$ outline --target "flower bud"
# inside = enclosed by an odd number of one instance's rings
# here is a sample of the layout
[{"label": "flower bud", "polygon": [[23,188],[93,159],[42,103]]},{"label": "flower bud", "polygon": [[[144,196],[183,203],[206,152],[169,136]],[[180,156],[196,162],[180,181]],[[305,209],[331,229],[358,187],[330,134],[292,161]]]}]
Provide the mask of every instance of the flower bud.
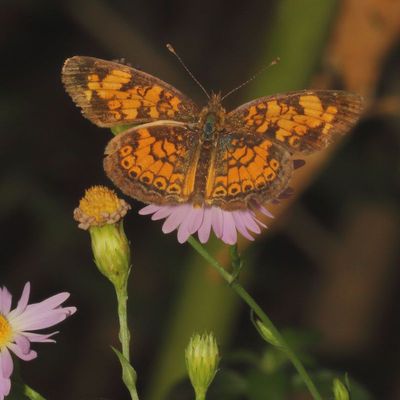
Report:
[{"label": "flower bud", "polygon": [[95,262],[100,272],[104,275],[117,287],[122,287],[126,282],[129,274],[130,266],[130,254],[129,243],[123,229],[122,219],[125,215],[130,207],[124,200],[118,198],[113,191],[105,187],[100,186],[96,186],[87,190],[78,207],[74,212],[74,217],[79,223],[81,229],[89,230]]},{"label": "flower bud", "polygon": [[259,320],[258,319],[255,323],[258,330],[258,331],[263,339],[272,345],[279,348],[283,349],[283,347],[280,341],[269,328],[267,328],[263,322]]},{"label": "flower bud", "polygon": [[337,400],[350,400],[350,397],[349,392],[347,388],[339,379],[335,378],[333,382],[333,389],[334,399]]},{"label": "flower bud", "polygon": [[212,333],[201,335],[197,334],[192,337],[186,349],[185,354],[186,366],[190,380],[195,391],[197,400],[204,399],[209,386],[214,378],[216,373],[219,360],[218,347],[214,335]]}]

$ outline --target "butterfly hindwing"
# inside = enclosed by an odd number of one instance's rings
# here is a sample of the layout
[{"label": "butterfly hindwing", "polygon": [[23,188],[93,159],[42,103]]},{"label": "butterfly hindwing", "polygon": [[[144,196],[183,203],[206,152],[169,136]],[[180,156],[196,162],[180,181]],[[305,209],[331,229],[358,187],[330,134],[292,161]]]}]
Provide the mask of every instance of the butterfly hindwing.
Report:
[{"label": "butterfly hindwing", "polygon": [[194,179],[197,163],[195,159],[199,150],[196,144],[196,133],[187,128],[185,124],[172,123],[158,125],[146,124],[128,130],[114,137],[107,146],[105,151],[104,168],[107,175],[124,193],[145,203],[170,204],[175,204],[188,201],[194,189]]},{"label": "butterfly hindwing", "polygon": [[210,167],[208,177],[205,194],[205,198],[208,203],[229,210],[246,208],[250,205],[252,200],[256,200],[259,204],[263,204],[272,199],[276,198],[286,187],[292,174],[292,164],[290,153],[278,143],[269,139],[253,133],[244,133],[225,133],[220,136],[213,163]]}]

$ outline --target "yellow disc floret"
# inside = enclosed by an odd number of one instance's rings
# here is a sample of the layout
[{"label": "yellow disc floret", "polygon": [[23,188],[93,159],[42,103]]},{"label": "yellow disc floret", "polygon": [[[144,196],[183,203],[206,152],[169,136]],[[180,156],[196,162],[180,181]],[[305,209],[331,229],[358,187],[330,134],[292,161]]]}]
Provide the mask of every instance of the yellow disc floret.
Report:
[{"label": "yellow disc floret", "polygon": [[123,218],[126,214],[130,207],[123,199],[119,199],[113,190],[103,186],[95,186],[86,190],[85,195],[80,201],[79,207],[74,210],[74,217],[79,223],[79,227],[83,229],[87,229],[93,226],[100,226],[108,224],[114,224]]},{"label": "yellow disc floret", "polygon": [[1,349],[11,341],[13,334],[12,328],[8,320],[1,314],[0,315],[0,349]]}]

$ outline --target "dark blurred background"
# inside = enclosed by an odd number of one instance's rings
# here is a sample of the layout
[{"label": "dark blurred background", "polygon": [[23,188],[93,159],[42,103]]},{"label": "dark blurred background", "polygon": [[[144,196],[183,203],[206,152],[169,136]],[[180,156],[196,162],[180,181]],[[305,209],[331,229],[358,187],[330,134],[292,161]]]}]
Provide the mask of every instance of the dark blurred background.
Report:
[{"label": "dark blurred background", "polygon": [[[375,399],[400,399],[400,290],[399,252],[400,92],[400,2],[391,0],[268,0],[226,1],[64,0],[2,0],[0,4],[0,37],[1,231],[1,281],[17,298],[26,280],[32,283],[32,301],[38,301],[59,291],[71,291],[69,303],[78,306],[78,314],[61,325],[56,345],[37,345],[38,359],[21,365],[23,379],[49,399],[128,399],[120,380],[120,367],[108,345],[118,346],[118,331],[113,290],[93,265],[88,233],[79,230],[71,215],[87,187],[97,184],[111,185],[102,171],[103,150],[111,135],[110,130],[98,128],[82,117],[62,87],[59,74],[64,60],[72,55],[88,55],[106,59],[125,58],[133,65],[170,83],[203,105],[205,101],[203,94],[164,46],[170,41],[205,88],[227,92],[279,55],[282,61],[225,101],[228,110],[254,97],[303,88],[333,88],[354,91],[366,96],[365,113],[353,132],[337,146],[306,161],[293,183],[297,193],[291,200],[271,209],[276,215],[269,228],[252,243],[243,240],[239,245],[247,264],[241,280],[278,327],[317,334],[310,350],[317,370],[328,369],[351,374]],[[248,311],[193,252],[190,246],[178,244],[175,234],[162,235],[161,224],[136,214],[140,204],[129,200],[133,207],[124,225],[132,244],[133,268],[130,284],[130,321],[133,331],[132,352],[142,399],[184,398],[172,387],[184,377],[183,350],[193,330],[213,329],[216,333],[224,360],[240,348],[260,355],[266,348],[251,324]],[[225,263],[228,251],[214,240],[207,247]],[[245,395],[218,398],[279,399],[284,397]],[[308,399],[305,393],[285,395],[289,399]]]}]

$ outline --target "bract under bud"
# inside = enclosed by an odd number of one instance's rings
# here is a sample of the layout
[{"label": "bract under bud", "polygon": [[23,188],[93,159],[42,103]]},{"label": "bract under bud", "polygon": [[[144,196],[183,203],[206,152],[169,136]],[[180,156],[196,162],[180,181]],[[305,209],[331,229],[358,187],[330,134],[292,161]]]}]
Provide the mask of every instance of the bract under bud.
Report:
[{"label": "bract under bud", "polygon": [[122,222],[123,221],[115,224],[98,227],[91,227],[89,231],[91,238],[92,248],[94,256],[94,260],[100,272],[104,275],[117,287],[122,287],[127,280],[130,268],[130,252],[129,243],[124,232]]}]

